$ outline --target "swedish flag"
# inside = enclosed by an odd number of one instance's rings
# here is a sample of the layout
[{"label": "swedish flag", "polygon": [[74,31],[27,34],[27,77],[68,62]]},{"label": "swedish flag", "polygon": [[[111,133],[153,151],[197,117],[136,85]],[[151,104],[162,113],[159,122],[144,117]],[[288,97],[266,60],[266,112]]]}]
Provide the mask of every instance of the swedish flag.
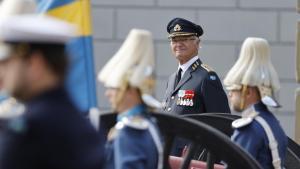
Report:
[{"label": "swedish flag", "polygon": [[95,83],[93,53],[92,42],[92,38],[90,10],[90,0],[37,0],[38,7],[38,11],[42,13],[46,13],[64,20],[77,25],[80,29],[79,36],[68,45],[68,50],[70,53],[71,59],[70,69],[67,81],[67,88],[69,89],[74,101],[83,112],[87,112],[91,107],[95,107],[97,104]]}]

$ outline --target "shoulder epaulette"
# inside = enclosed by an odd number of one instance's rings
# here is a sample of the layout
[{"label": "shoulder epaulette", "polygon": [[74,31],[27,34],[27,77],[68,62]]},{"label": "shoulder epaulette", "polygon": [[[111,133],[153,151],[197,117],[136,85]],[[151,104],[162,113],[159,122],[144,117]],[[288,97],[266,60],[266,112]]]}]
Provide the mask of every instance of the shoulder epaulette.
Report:
[{"label": "shoulder epaulette", "polygon": [[191,66],[193,70],[196,70],[199,66],[200,65],[198,60],[195,62],[194,62]]},{"label": "shoulder epaulette", "polygon": [[208,72],[214,71],[211,67],[206,64],[203,64],[202,62],[201,67],[203,68]]},{"label": "shoulder epaulette", "polygon": [[24,112],[25,107],[19,103],[13,98],[9,98],[5,100],[0,103],[0,118],[9,118],[16,117],[20,115]]},{"label": "shoulder epaulette", "polygon": [[144,130],[148,129],[149,125],[149,123],[145,118],[138,116],[134,116],[136,117],[129,117],[131,118],[124,117],[121,121],[123,125],[123,127],[127,126],[128,127],[140,130]]},{"label": "shoulder epaulette", "polygon": [[232,127],[236,129],[239,128],[246,126],[252,122],[253,120],[253,118],[240,118],[238,119],[233,121],[232,123]]},{"label": "shoulder epaulette", "polygon": [[251,124],[254,119],[258,114],[256,111],[252,111],[250,112],[249,112],[241,118],[238,119],[233,121],[232,123],[232,127],[236,129],[239,128],[246,126],[250,124]]}]

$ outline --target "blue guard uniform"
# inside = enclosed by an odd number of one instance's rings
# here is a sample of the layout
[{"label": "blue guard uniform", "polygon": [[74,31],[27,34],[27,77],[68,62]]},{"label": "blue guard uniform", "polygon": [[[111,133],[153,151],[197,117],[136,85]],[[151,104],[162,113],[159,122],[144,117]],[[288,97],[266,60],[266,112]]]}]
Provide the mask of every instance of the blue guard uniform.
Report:
[{"label": "blue guard uniform", "polygon": [[[232,123],[233,127],[236,128],[232,136],[232,140],[238,144],[242,147],[254,157],[261,165],[265,169],[273,169],[275,164],[272,164],[272,161],[278,166],[282,168],[284,164],[287,146],[287,137],[284,132],[278,121],[275,117],[261,101],[243,112],[243,118],[236,120]],[[269,144],[272,142],[271,147]],[[270,141],[270,137],[272,141]]]},{"label": "blue guard uniform", "polygon": [[10,122],[7,130],[4,135],[4,140],[1,146],[1,164],[0,168],[5,169],[101,169],[102,167],[104,151],[104,144],[94,129],[71,102],[69,97],[63,87],[59,87],[47,91],[25,104],[25,110],[24,115],[15,119]]},{"label": "blue guard uniform", "polygon": [[117,123],[110,131],[108,135],[107,152],[106,169],[161,169],[163,161],[162,160],[162,146],[159,134],[156,126],[147,112],[145,105],[139,105],[131,109],[118,115],[117,119]]}]

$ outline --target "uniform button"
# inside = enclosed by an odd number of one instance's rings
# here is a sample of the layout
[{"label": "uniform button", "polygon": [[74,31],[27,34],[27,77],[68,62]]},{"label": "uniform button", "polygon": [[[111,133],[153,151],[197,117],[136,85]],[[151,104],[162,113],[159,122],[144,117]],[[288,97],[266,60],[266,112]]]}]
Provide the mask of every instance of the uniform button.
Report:
[{"label": "uniform button", "polygon": [[171,111],[171,108],[170,107],[166,110]]},{"label": "uniform button", "polygon": [[171,97],[172,101],[175,97],[173,96]]}]

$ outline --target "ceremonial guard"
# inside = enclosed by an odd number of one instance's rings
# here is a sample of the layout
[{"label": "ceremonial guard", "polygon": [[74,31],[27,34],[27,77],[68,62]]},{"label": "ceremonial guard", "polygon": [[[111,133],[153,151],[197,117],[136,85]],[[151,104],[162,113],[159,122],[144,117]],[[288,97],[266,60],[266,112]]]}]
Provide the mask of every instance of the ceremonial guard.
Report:
[{"label": "ceremonial guard", "polygon": [[173,74],[169,78],[165,95],[163,102],[163,111],[170,112],[180,115],[185,114],[195,114],[213,112],[231,113],[228,105],[228,101],[220,80],[216,73],[207,65],[201,62],[198,53],[200,42],[200,37],[203,33],[201,26],[181,18],[175,18],[168,23],[167,27],[167,31],[169,34],[170,45],[173,54],[179,63],[178,70]]},{"label": "ceremonial guard", "polygon": [[242,112],[242,118],[234,121],[232,124],[235,130],[232,136],[232,140],[241,146],[253,156],[261,165],[264,169],[276,169],[283,168],[287,146],[287,137],[275,116],[270,111],[267,106],[277,108],[279,105],[274,96],[280,87],[278,76],[271,62],[270,55],[270,48],[268,43],[265,39],[259,38],[247,38],[244,42],[241,49],[240,55],[237,61],[225,77],[224,84],[229,92],[229,98],[232,108],[237,111]]},{"label": "ceremonial guard", "polygon": [[25,110],[22,116],[12,119],[8,124],[3,136],[3,140],[0,146],[0,169],[101,169],[104,150],[101,140],[97,133],[88,121],[74,105],[69,97],[64,86],[64,81],[67,70],[67,58],[65,49],[65,45],[71,38],[75,36],[76,28],[72,25],[60,20],[47,16],[38,16],[33,14],[29,15],[18,15],[0,18],[0,35],[1,39],[8,49],[6,55],[0,58],[0,62],[1,72],[1,80],[3,89],[10,95],[15,98],[20,102],[24,104]]},{"label": "ceremonial guard", "polygon": [[[34,0],[5,0],[1,2],[0,11],[0,19],[3,18],[15,15],[24,14],[34,13],[35,11],[36,4],[35,4]],[[9,96],[8,95],[2,88],[2,81],[1,79],[0,81],[0,118],[1,120],[6,121],[7,119],[15,117],[21,115],[24,111],[24,107],[22,104],[18,103],[16,99]],[[8,55],[8,54],[11,49],[8,45],[1,42],[0,43],[0,59],[5,59]],[[0,68],[0,80],[3,72],[4,74],[5,70],[6,69],[1,69],[1,66]],[[1,126],[1,121],[0,124]]]},{"label": "ceremonial guard", "polygon": [[132,29],[125,41],[119,50],[109,61],[104,67],[99,74],[99,79],[107,87],[106,94],[114,111],[118,113],[116,125],[111,129],[108,135],[106,169],[162,169],[163,161],[162,147],[160,135],[154,119],[152,117],[146,102],[143,99],[146,94],[148,99],[149,98],[154,85],[153,73],[154,63],[154,52],[151,32],[144,30]]}]

